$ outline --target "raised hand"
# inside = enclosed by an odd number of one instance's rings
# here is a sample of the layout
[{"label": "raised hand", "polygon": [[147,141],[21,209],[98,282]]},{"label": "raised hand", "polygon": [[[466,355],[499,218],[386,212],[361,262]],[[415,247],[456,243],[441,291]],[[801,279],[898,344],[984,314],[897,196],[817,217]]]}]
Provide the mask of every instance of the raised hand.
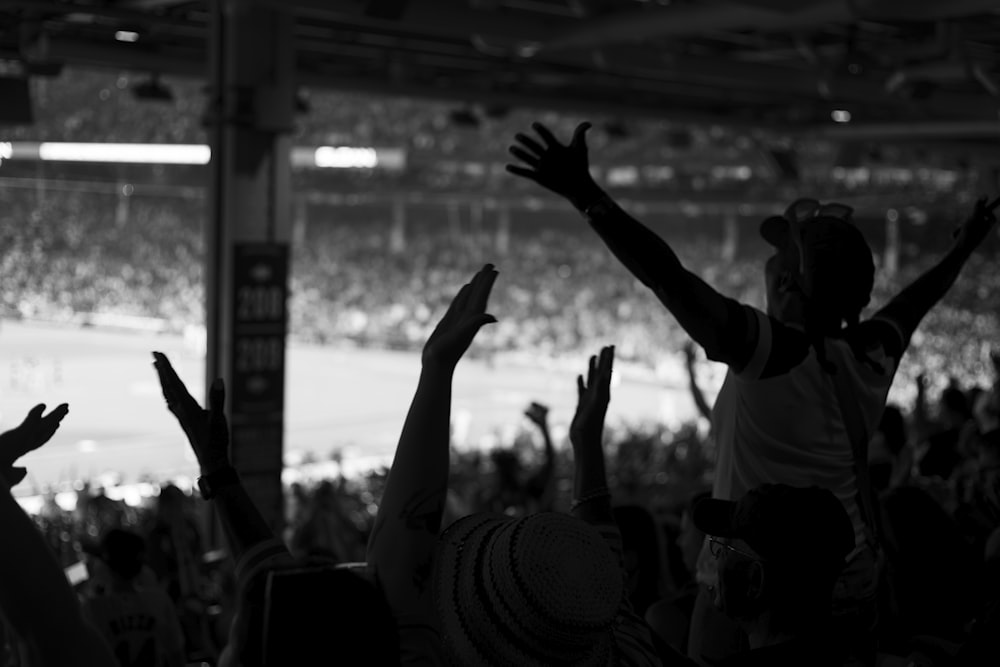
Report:
[{"label": "raised hand", "polygon": [[547,406],[533,401],[524,412],[525,416],[537,426],[543,429],[547,428],[548,424],[547,420],[549,409]]},{"label": "raised hand", "polygon": [[486,264],[456,295],[445,314],[425,344],[422,355],[422,360],[425,367],[432,366],[448,370],[453,370],[482,326],[498,321],[493,315],[485,313],[491,290],[498,274],[492,264]]},{"label": "raised hand", "polygon": [[154,364],[168,409],[174,414],[185,433],[203,472],[208,472],[231,464],[229,454],[229,430],[224,411],[225,397],[225,388],[222,379],[216,379],[210,388],[208,404],[209,409],[203,409],[190,394],[165,355],[159,352],[153,352]]},{"label": "raised hand", "polygon": [[610,385],[613,369],[614,345],[602,348],[599,356],[590,356],[588,374],[585,382],[582,375],[577,376],[578,402],[576,412],[570,426],[570,439],[574,448],[586,444],[600,443],[602,436],[606,414],[610,399]]},{"label": "raised hand", "polygon": [[505,165],[508,172],[532,181],[566,198],[579,207],[588,203],[588,199],[596,199],[600,192],[589,172],[589,161],[585,135],[591,124],[586,121],[578,125],[568,145],[560,143],[548,128],[538,122],[531,124],[539,139],[522,133],[515,134],[516,143],[509,147],[509,152],[521,163]]},{"label": "raised hand", "polygon": [[956,244],[971,250],[978,246],[985,238],[996,223],[995,210],[1000,203],[1000,196],[989,203],[986,197],[982,197],[977,200],[973,212],[967,220],[955,230],[954,235]]},{"label": "raised hand", "polygon": [[69,405],[64,403],[59,405],[48,414],[43,416],[46,405],[40,404],[31,409],[22,423],[13,429],[0,434],[0,473],[12,487],[24,479],[27,472],[24,467],[14,467],[14,462],[22,456],[40,447],[50,440],[58,429],[63,418],[68,414]]}]

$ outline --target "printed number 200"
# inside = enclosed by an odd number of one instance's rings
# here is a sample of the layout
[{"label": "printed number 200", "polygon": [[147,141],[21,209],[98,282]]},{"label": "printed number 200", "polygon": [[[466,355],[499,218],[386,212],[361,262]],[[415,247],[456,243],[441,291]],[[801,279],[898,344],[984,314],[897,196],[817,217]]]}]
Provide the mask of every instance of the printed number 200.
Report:
[{"label": "printed number 200", "polygon": [[236,371],[248,373],[257,372],[277,371],[281,369],[283,346],[283,341],[279,339],[263,338],[251,338],[237,341]]},{"label": "printed number 200", "polygon": [[242,322],[280,322],[283,316],[284,308],[283,292],[281,288],[272,286],[247,286],[239,288],[237,295],[237,309],[236,320]]}]

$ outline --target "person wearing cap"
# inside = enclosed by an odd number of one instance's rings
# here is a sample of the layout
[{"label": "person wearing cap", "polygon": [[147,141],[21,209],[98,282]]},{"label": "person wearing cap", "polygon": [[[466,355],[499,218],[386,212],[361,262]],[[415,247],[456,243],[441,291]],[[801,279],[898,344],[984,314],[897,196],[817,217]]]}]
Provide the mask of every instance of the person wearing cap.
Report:
[{"label": "person wearing cap", "polygon": [[848,556],[855,548],[854,528],[844,506],[831,491],[816,486],[801,488],[778,484],[764,484],[748,492],[736,502],[707,498],[694,505],[693,518],[695,525],[709,536],[710,552],[718,563],[718,583],[713,588],[713,605],[742,627],[749,638],[749,650],[726,659],[720,664],[726,667],[759,665],[771,667],[811,665],[816,667],[842,665],[843,660],[830,633],[831,604],[834,588]]},{"label": "person wearing cap", "polygon": [[[590,124],[580,123],[568,144],[561,143],[544,124],[533,123],[536,136],[518,133],[509,151],[519,161],[506,169],[563,196],[579,211],[612,252],[655,295],[710,359],[730,367],[712,411],[717,454],[713,497],[731,500],[762,484],[819,485],[832,491],[844,505],[854,525],[856,542],[837,596],[840,615],[859,638],[875,626],[878,559],[877,513],[873,508],[867,476],[867,443],[881,416],[898,363],[920,321],[950,288],[968,259],[994,226],[993,204],[979,199],[972,214],[955,233],[953,245],[941,260],[864,322],[860,316],[870,300],[875,270],[871,249],[851,219],[851,207],[802,199],[762,223],[761,234],[775,249],[764,268],[767,303],[766,313],[723,296],[687,268],[663,239],[622,210],[592,179],[585,136]],[[697,602],[688,653],[704,663],[737,651],[747,644],[739,629],[715,612],[704,589]],[[713,560],[706,540],[698,565],[701,581],[711,583]]]}]

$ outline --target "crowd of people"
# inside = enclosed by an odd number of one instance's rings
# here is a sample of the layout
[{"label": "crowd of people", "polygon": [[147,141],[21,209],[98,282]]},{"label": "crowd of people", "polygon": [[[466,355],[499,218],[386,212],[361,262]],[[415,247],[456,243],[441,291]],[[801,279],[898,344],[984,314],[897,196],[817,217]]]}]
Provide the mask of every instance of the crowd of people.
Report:
[{"label": "crowd of people", "polygon": [[[5,665],[158,665],[417,664],[488,665],[995,665],[1000,648],[1000,353],[986,308],[997,299],[997,279],[983,250],[995,247],[996,199],[973,202],[946,248],[886,280],[848,206],[801,198],[759,226],[768,253],[719,268],[708,245],[680,244],[633,218],[590,177],[586,122],[565,142],[539,122],[512,138],[510,174],[566,199],[583,216],[576,227],[526,232],[498,270],[490,244],[440,233],[414,236],[405,253],[391,256],[379,232],[328,227],[300,249],[292,287],[293,331],[420,350],[421,372],[391,466],[358,479],[340,477],[287,488],[287,530],[277,535],[265,521],[232,463],[223,382],[214,382],[202,407],[192,397],[164,354],[151,352],[164,399],[202,469],[196,496],[165,483],[151,508],[132,508],[86,489],[70,515],[51,502],[30,518],[8,493],[0,495],[0,521],[15,548],[0,550],[0,600]],[[587,348],[594,353],[577,378],[577,405],[566,442],[554,442],[545,405],[524,406],[533,431],[501,451],[458,453],[451,442],[452,377],[463,357],[517,347],[545,356]],[[65,294],[62,308],[96,308],[105,285],[94,281],[87,264],[129,260],[89,254],[99,218],[82,219],[78,240],[47,240],[41,226],[14,233],[5,306],[18,313],[48,293]],[[692,397],[711,430],[612,432],[604,428],[615,364],[677,353],[685,347]],[[0,435],[0,479],[12,488],[26,476],[17,459],[51,440],[72,408],[37,406],[19,426]],[[140,242],[144,272],[121,277],[152,291],[198,257],[191,230],[181,224]],[[697,383],[698,349],[728,372],[712,400]],[[911,407],[889,404],[890,387],[901,380],[914,388]],[[214,526],[200,510],[208,505],[222,527],[221,552],[213,547]],[[185,300],[197,299],[197,277],[179,283]],[[764,285],[750,285],[751,264],[764,265]],[[40,255],[58,245],[56,261],[37,271]],[[193,309],[154,313],[165,318],[193,317]]]},{"label": "crowd of people", "polygon": [[[136,197],[129,205],[128,224],[112,225],[117,205],[115,196],[80,193],[51,194],[39,204],[34,192],[5,190],[0,238],[6,249],[0,261],[10,290],[0,300],[3,317],[89,323],[95,316],[121,315],[155,320],[162,331],[180,331],[203,323],[203,201]],[[302,342],[417,350],[433,325],[433,312],[446,301],[448,287],[496,251],[495,229],[453,229],[443,220],[414,219],[407,234],[405,252],[390,251],[391,224],[388,219],[366,219],[321,207],[314,210],[303,237],[292,245],[290,337]],[[685,331],[658,309],[654,298],[638,281],[629,279],[592,237],[569,220],[519,223],[515,214],[507,253],[496,261],[511,275],[508,284],[498,287],[495,302],[513,317],[489,332],[475,352],[482,355],[518,351],[543,357],[580,356],[589,340],[616,338],[618,360],[654,370],[675,357],[686,341]],[[909,388],[923,369],[957,377],[966,386],[984,382],[985,354],[982,342],[1000,333],[998,293],[1000,270],[994,253],[970,259],[967,276],[923,322],[911,356],[905,358],[899,371]],[[664,225],[655,228],[675,245],[693,271],[724,292],[761,308],[765,302],[758,267],[766,258],[766,247],[746,239],[732,259],[722,257],[719,237]],[[881,303],[927,269],[933,235],[922,234],[906,253],[895,276],[878,275],[872,303]],[[912,391],[897,398],[911,406],[915,396]],[[376,282],[365,279],[373,270],[382,278]]]}]

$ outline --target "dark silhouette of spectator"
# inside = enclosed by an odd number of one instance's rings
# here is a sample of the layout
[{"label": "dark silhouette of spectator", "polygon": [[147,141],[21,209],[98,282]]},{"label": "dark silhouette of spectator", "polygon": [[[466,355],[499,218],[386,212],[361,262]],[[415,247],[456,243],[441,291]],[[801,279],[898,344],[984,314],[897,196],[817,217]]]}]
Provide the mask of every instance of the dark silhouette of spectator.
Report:
[{"label": "dark silhouette of spectator", "polygon": [[114,652],[120,667],[181,667],[186,664],[183,633],[179,623],[177,611],[167,594],[158,587],[144,588],[138,583],[144,566],[145,544],[143,538],[133,532],[112,528],[101,541],[101,557],[110,574],[109,584],[103,594],[88,598],[83,605],[84,614],[106,639]]},{"label": "dark silhouette of spectator", "polygon": [[855,549],[854,528],[842,504],[831,491],[817,487],[796,488],[785,485],[763,485],[747,493],[739,501],[701,500],[694,508],[694,521],[709,537],[713,557],[718,560],[718,583],[713,592],[715,606],[743,627],[749,640],[749,651],[729,658],[719,664],[731,667],[738,665],[798,666],[843,665],[846,647],[836,643],[842,640],[832,629],[831,604],[834,589],[848,556]]},{"label": "dark silhouette of spectator", "polygon": [[163,353],[153,352],[154,363],[168,407],[184,431],[201,467],[200,487],[206,500],[213,501],[225,533],[227,545],[235,561],[238,598],[227,645],[218,659],[219,667],[247,667],[310,663],[334,647],[348,655],[362,655],[374,664],[394,664],[399,661],[399,642],[388,611],[377,584],[350,570],[336,571],[332,563],[297,562],[280,539],[274,535],[248,495],[229,457],[229,426],[224,413],[225,389],[221,378],[214,382],[209,393],[207,410],[197,404]]},{"label": "dark silhouette of spectator", "polygon": [[939,403],[937,419],[924,441],[920,446],[924,451],[918,463],[919,473],[926,477],[937,477],[948,480],[961,461],[962,456],[959,450],[960,437],[964,426],[971,418],[972,414],[968,399],[963,390],[952,380],[942,392]]},{"label": "dark silhouette of spectator", "polygon": [[32,409],[21,425],[0,435],[0,524],[7,542],[0,552],[0,613],[3,617],[9,643],[13,645],[22,664],[76,667],[112,667],[116,661],[107,643],[96,629],[85,620],[77,598],[61,567],[41,534],[13,497],[11,487],[26,477],[26,468],[14,465],[20,457],[40,447],[50,440],[68,412],[68,405],[62,404],[44,416],[45,405],[41,404]]},{"label": "dark silhouette of spectator", "polygon": [[699,589],[696,571],[700,552],[706,536],[704,532],[694,524],[693,508],[699,501],[711,497],[711,491],[704,491],[696,494],[682,506],[680,525],[675,546],[677,558],[670,561],[674,566],[674,581],[679,583],[677,589],[662,599],[650,605],[645,614],[645,620],[659,637],[674,650],[686,656],[691,621]]},{"label": "dark silhouette of spectator", "polygon": [[[856,548],[843,572],[844,586],[837,589],[835,601],[838,616],[856,627],[849,640],[866,663],[875,660],[870,634],[876,625],[879,549],[878,514],[868,471],[868,443],[884,408],[893,376],[918,324],[954,283],[964,265],[995,225],[994,203],[979,200],[943,258],[864,323],[860,314],[870,301],[876,275],[872,252],[860,230],[852,224],[852,207],[802,198],[763,222],[759,232],[776,251],[765,265],[767,314],[723,296],[683,265],[669,244],[620,208],[591,177],[585,135],[591,124],[581,123],[566,146],[543,125],[534,122],[535,137],[519,133],[509,151],[521,164],[506,166],[509,172],[537,183],[566,198],[579,211],[612,252],[633,275],[649,288],[711,360],[729,365],[727,376],[713,409],[713,427],[718,452],[713,497],[730,500],[761,484],[777,482],[801,487],[819,482],[841,499],[854,525]],[[707,594],[699,595],[688,654],[706,662],[737,652],[742,642],[739,628],[711,610]],[[707,560],[707,542],[701,558]]]},{"label": "dark silhouette of spectator", "polygon": [[969,546],[954,520],[926,491],[915,487],[901,487],[887,492],[883,501],[885,517],[885,543],[889,566],[889,582],[896,606],[893,620],[898,626],[887,630],[887,635],[897,641],[904,641],[918,635],[928,635],[955,641],[963,640],[965,626],[977,609],[977,582],[981,580],[981,557]]},{"label": "dark silhouette of spectator", "polygon": [[569,433],[576,457],[574,517],[548,511],[517,518],[497,513],[478,513],[459,519],[438,536],[447,492],[451,382],[455,368],[481,327],[497,320],[485,310],[497,272],[488,264],[459,292],[425,345],[420,379],[401,435],[369,547],[369,562],[384,589],[400,630],[404,661],[485,665],[579,663],[658,664],[651,637],[641,620],[631,611],[626,590],[620,537],[611,508],[601,442],[609,395],[612,349],[602,349],[600,362],[592,356],[587,380],[578,377],[579,404]]},{"label": "dark silhouette of spectator", "polygon": [[621,535],[624,567],[626,572],[626,587],[633,610],[639,617],[644,617],[649,606],[661,598],[662,591],[661,572],[662,560],[658,529],[653,515],[642,505],[618,505],[613,508],[614,517]]},{"label": "dark silhouette of spectator", "polygon": [[908,480],[912,464],[912,450],[909,446],[905,420],[902,412],[897,406],[889,404],[885,408],[871,441],[869,452],[869,465],[873,490],[879,494]]}]

